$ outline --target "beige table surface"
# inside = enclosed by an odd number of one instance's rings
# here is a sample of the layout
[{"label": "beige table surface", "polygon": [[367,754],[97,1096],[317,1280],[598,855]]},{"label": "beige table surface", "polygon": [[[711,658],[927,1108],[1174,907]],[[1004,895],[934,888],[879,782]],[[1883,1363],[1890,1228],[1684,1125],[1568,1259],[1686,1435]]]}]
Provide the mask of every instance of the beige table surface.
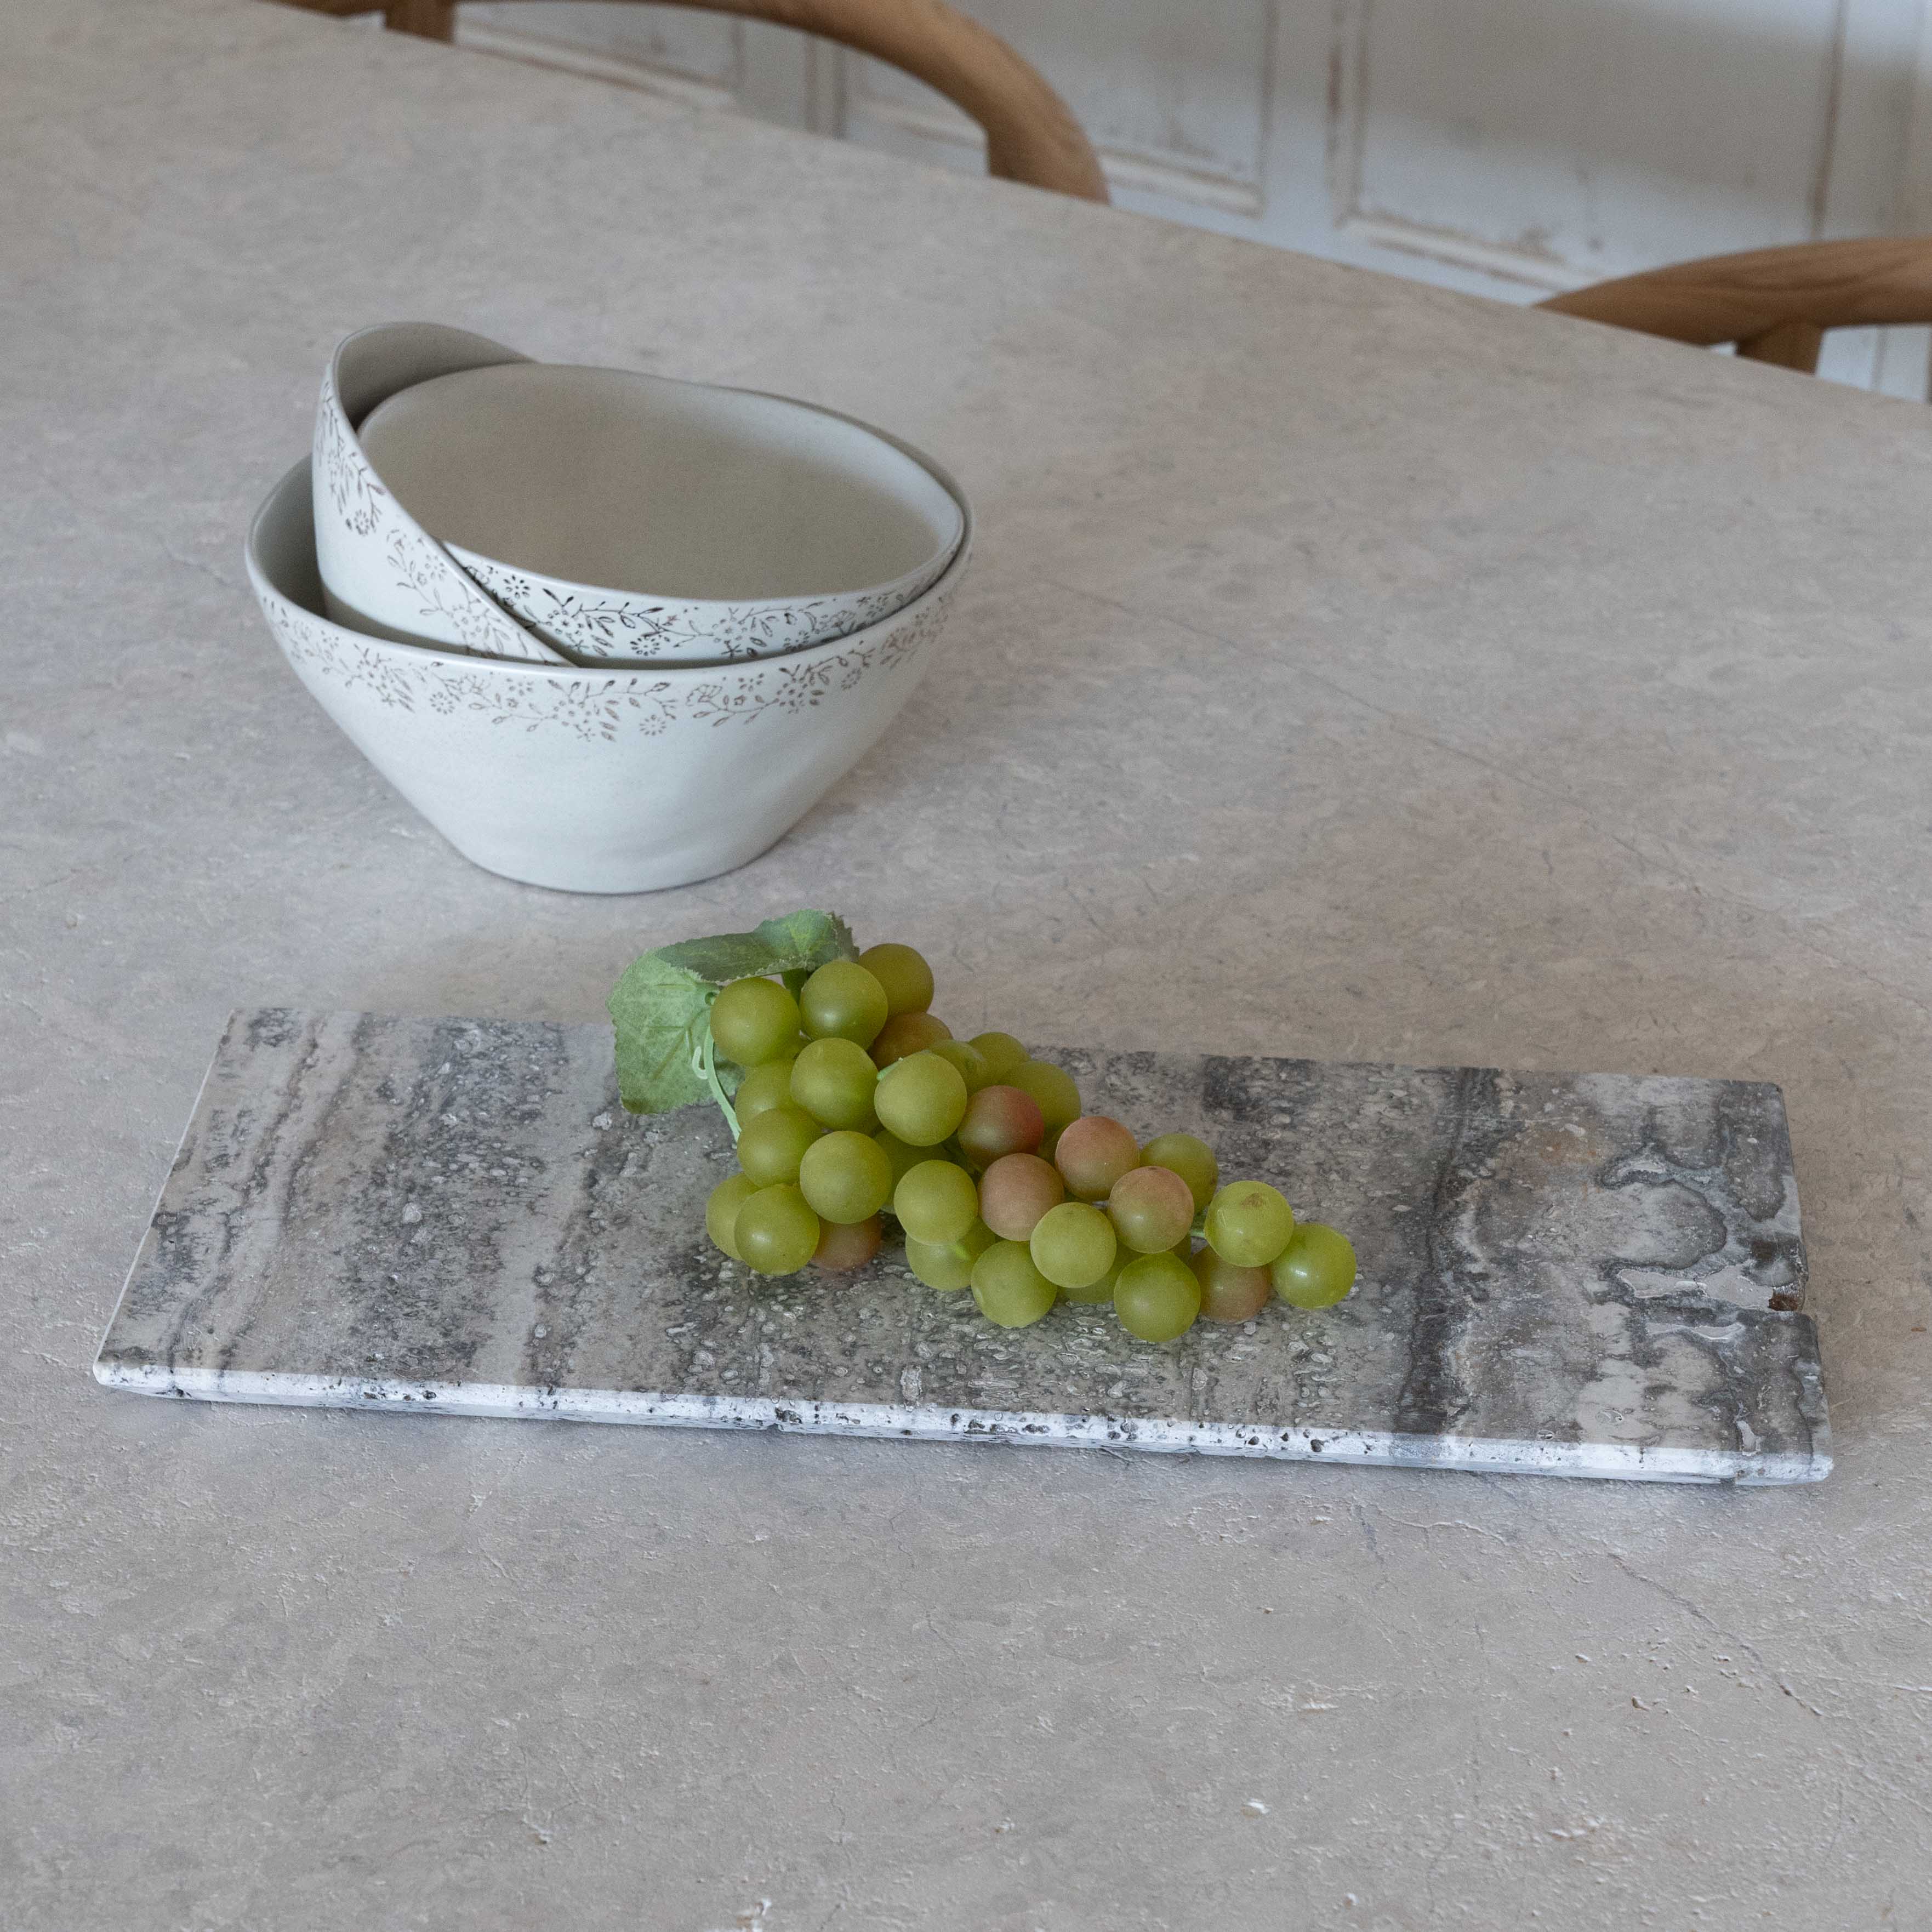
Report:
[{"label": "beige table surface", "polygon": [[[0,1928],[1890,1928],[1932,1925],[1932,1263],[1928,1240],[1932,411],[682,110],[598,85],[235,0],[8,0],[0,49]],[[634,950],[806,904],[930,950],[955,1024],[1104,1044],[1773,1078],[1787,1089],[1826,1355],[1838,1469],[1818,1489],[1757,1492],[158,1405],[98,1389],[88,1367],[225,1014],[237,1004],[589,1018]],[[648,898],[596,901],[517,887],[461,862],[360,763],[273,653],[239,568],[248,512],[304,447],[322,358],[350,327],[410,315],[472,325],[532,352],[788,390],[886,423],[942,454],[976,496],[983,539],[944,659],[890,738],[772,853],[731,878]]]}]

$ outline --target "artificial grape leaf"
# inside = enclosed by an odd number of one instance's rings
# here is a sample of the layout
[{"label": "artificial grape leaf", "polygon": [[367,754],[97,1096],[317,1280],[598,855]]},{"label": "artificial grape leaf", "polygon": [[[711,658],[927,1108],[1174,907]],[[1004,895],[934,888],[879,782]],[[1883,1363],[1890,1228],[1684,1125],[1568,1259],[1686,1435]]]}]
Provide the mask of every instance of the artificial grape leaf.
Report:
[{"label": "artificial grape leaf", "polygon": [[834,959],[856,958],[857,949],[848,928],[835,915],[803,910],[780,919],[766,920],[752,932],[723,934],[680,943],[658,949],[654,956],[689,970],[716,987],[745,976],[800,971],[808,974]]},{"label": "artificial grape leaf", "polygon": [[808,973],[836,959],[856,959],[860,950],[848,924],[836,914],[805,910],[762,922],[752,936],[770,948],[775,957],[772,966],[759,969],[764,972],[801,970]]},{"label": "artificial grape leaf", "polygon": [[[856,958],[858,949],[848,926],[836,915],[807,910],[764,922],[754,931],[676,943],[644,953],[626,970],[608,1001],[616,1033],[616,1060],[622,1103],[632,1112],[661,1112],[692,1104],[715,1094],[705,1070],[710,1064],[709,1012],[717,989],[733,980],[755,975],[808,974],[834,959]],[[736,1090],[742,1072],[730,1062],[717,1060],[713,1071],[725,1094]]]},{"label": "artificial grape leaf", "polygon": [[611,993],[608,1004],[615,1027],[620,1100],[628,1112],[653,1113],[671,1110],[706,1099],[710,1090],[697,1062],[709,1028],[709,1008],[716,989],[697,973],[667,961],[660,952],[646,952],[632,964]]}]

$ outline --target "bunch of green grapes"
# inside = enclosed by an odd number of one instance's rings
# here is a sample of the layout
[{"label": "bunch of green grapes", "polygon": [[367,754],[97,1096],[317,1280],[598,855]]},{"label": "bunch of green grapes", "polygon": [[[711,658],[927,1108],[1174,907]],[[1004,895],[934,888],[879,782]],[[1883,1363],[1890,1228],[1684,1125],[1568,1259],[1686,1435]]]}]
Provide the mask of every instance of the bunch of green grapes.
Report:
[{"label": "bunch of green grapes", "polygon": [[1260,1180],[1222,1183],[1215,1154],[1192,1135],[1166,1133],[1143,1144],[1118,1120],[1084,1113],[1074,1080],[1000,1031],[959,1041],[929,1010],[934,986],[929,965],[913,948],[890,943],[818,968],[794,992],[774,979],[742,978],[722,988],[710,1022],[718,1054],[748,1070],[735,1096],[740,1170],[711,1194],[705,1216],[710,1238],[724,1254],[764,1274],[787,1275],[810,1264],[836,1273],[861,1267],[880,1250],[889,1213],[902,1232],[910,1272],[938,1291],[970,1291],[982,1314],[1002,1327],[1029,1326],[1059,1303],[1111,1304],[1125,1329],[1149,1342],[1173,1340],[1201,1318],[1244,1322],[1274,1298],[1304,1310],[1330,1306],[1348,1294],[1356,1274],[1353,1247],[1332,1227],[1298,1220],[1283,1196]]}]

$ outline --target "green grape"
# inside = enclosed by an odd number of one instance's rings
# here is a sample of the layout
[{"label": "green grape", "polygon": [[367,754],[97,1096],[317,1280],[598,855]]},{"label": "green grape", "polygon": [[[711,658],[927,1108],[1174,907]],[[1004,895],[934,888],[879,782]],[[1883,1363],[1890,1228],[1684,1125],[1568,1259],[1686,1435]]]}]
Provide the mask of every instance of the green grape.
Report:
[{"label": "green grape", "polygon": [[[1192,1195],[1184,1178],[1171,1169],[1160,1166],[1131,1168],[1115,1182],[1107,1199],[1107,1213],[1122,1244],[1138,1252],[1170,1251],[1187,1240],[1195,1210]],[[1066,1131],[1070,1135],[1083,1123],[1077,1122]]]},{"label": "green grape", "polygon": [[1192,1266],[1202,1290],[1201,1316],[1222,1322],[1240,1322],[1252,1319],[1270,1298],[1273,1292],[1269,1270],[1257,1268],[1242,1268],[1225,1260],[1210,1247],[1205,1247],[1192,1259]]},{"label": "green grape", "polygon": [[1034,1263],[1045,1278],[1060,1288],[1085,1288],[1096,1283],[1115,1265],[1118,1246],[1114,1229],[1105,1214],[1090,1204],[1073,1202],[1058,1205],[1042,1216],[1032,1232],[1030,1246]]},{"label": "green grape", "polygon": [[1278,1191],[1265,1183],[1250,1180],[1232,1184],[1218,1191],[1208,1210],[1205,1226],[1208,1241],[1219,1255],[1239,1267],[1267,1267],[1283,1252],[1295,1229],[1294,1217],[1288,1203]]},{"label": "green grape", "polygon": [[1114,1305],[1121,1325],[1140,1340],[1152,1342],[1168,1342],[1184,1333],[1195,1322],[1202,1306],[1202,1290],[1192,1268],[1172,1253],[1143,1255],[1121,1269],[1115,1284]]},{"label": "green grape", "polygon": [[1140,1150],[1142,1165],[1167,1168],[1180,1174],[1190,1188],[1196,1213],[1204,1210],[1210,1204],[1219,1184],[1219,1163],[1212,1150],[1196,1137],[1180,1132],[1156,1136]]},{"label": "green grape", "polygon": [[1340,1232],[1325,1224],[1308,1222],[1299,1224],[1286,1250],[1274,1263],[1270,1272],[1274,1291],[1286,1303],[1303,1310],[1316,1310],[1334,1305],[1348,1296],[1356,1276],[1357,1262],[1352,1244]]},{"label": "green grape", "polygon": [[771,1108],[791,1104],[790,1080],[794,1058],[788,1057],[764,1062],[750,1070],[733,1097],[733,1106],[742,1124]]},{"label": "green grape", "polygon": [[1028,1061],[1029,1056],[1024,1046],[1012,1035],[998,1030],[986,1032],[974,1037],[969,1043],[986,1061],[994,1082],[1004,1082],[1015,1070]]},{"label": "green grape", "polygon": [[1100,1279],[1079,1288],[1062,1288],[1061,1299],[1072,1304],[1112,1304],[1116,1283],[1120,1271],[1136,1258],[1131,1250],[1118,1249],[1114,1263]]},{"label": "green grape", "polygon": [[1019,1153],[1003,1156],[988,1167],[981,1178],[978,1191],[981,1216],[999,1237],[1010,1240],[1028,1240],[1042,1217],[1065,1199],[1065,1190],[1060,1176],[1050,1164],[1030,1154]]},{"label": "green grape", "polygon": [[1064,1125],[1056,1144],[1054,1160],[1075,1197],[1093,1202],[1106,1198],[1117,1181],[1139,1164],[1139,1145],[1131,1132],[1119,1121],[1102,1115],[1086,1115]]},{"label": "green grape", "polygon": [[912,1147],[886,1130],[880,1130],[872,1136],[875,1143],[885,1151],[892,1165],[894,1188],[911,1168],[934,1157],[931,1149]]},{"label": "green grape", "polygon": [[980,1218],[978,1195],[970,1174],[952,1162],[928,1158],[910,1170],[899,1180],[892,1196],[892,1209],[909,1236],[932,1246],[948,1246],[964,1238]]},{"label": "green grape", "polygon": [[876,1256],[882,1243],[883,1231],[878,1216],[850,1224],[826,1222],[822,1226],[819,1243],[812,1258],[813,1265],[827,1272],[845,1273],[863,1266]]},{"label": "green grape", "polygon": [[948,1038],[932,1042],[928,1049],[955,1066],[965,1079],[969,1096],[979,1092],[991,1083],[992,1076],[985,1060],[968,1043]]},{"label": "green grape", "polygon": [[788,1054],[800,1024],[799,1004],[783,986],[765,978],[750,977],[733,981],[721,990],[711,1006],[710,1018],[712,1040],[718,1056],[751,1068]]},{"label": "green grape", "polygon": [[920,953],[910,946],[890,941],[868,948],[860,954],[858,964],[874,975],[886,993],[890,1016],[924,1011],[930,1006],[934,992],[934,978],[930,966]]},{"label": "green grape", "polygon": [[744,1258],[736,1246],[733,1231],[736,1215],[746,1201],[758,1190],[758,1184],[745,1173],[733,1175],[715,1188],[708,1197],[705,1213],[706,1231],[713,1244],[730,1258],[742,1262]]},{"label": "green grape", "polygon": [[995,1084],[972,1095],[957,1132],[961,1147],[972,1160],[985,1166],[1010,1154],[1035,1151],[1040,1146],[1045,1130],[1039,1106],[1032,1096],[1013,1087]]},{"label": "green grape", "polygon": [[788,1106],[766,1110],[742,1124],[737,1148],[739,1160],[746,1174],[760,1188],[797,1181],[802,1156],[823,1132],[818,1123],[802,1108]]},{"label": "green grape", "polygon": [[876,1124],[874,1102],[879,1074],[863,1047],[847,1040],[828,1038],[811,1042],[800,1054],[792,1068],[791,1093],[793,1101],[827,1128],[869,1131]]},{"label": "green grape", "polygon": [[1048,1063],[1030,1060],[1000,1076],[1004,1083],[1018,1088],[1033,1097],[1041,1111],[1046,1132],[1051,1134],[1066,1126],[1081,1115],[1082,1105],[1076,1082],[1061,1069]]},{"label": "green grape", "polygon": [[951,1040],[950,1030],[943,1022],[925,1011],[899,1014],[889,1018],[871,1044],[870,1053],[875,1065],[882,1069],[915,1052],[923,1051]]},{"label": "green grape", "polygon": [[1058,1289],[1036,1268],[1025,1244],[1002,1240],[986,1248],[974,1264],[971,1279],[973,1295],[981,1314],[1004,1328],[1023,1328],[1040,1320],[1051,1310],[1058,1298]]},{"label": "green grape", "polygon": [[892,1164],[887,1153],[864,1133],[844,1130],[826,1134],[806,1148],[800,1164],[797,1182],[808,1204],[822,1220],[846,1226],[867,1220],[877,1215],[890,1198],[892,1189]]},{"label": "green grape", "polygon": [[908,1144],[933,1147],[946,1140],[960,1126],[968,1104],[964,1079],[956,1067],[931,1052],[922,1052],[895,1064],[879,1076],[874,1102],[880,1124]]},{"label": "green grape", "polygon": [[817,969],[806,981],[798,1000],[804,1031],[814,1039],[837,1038],[868,1048],[888,1018],[886,990],[868,970],[853,961],[836,960]]},{"label": "green grape", "polygon": [[743,1203],[734,1225],[734,1235],[745,1262],[759,1273],[773,1275],[792,1274],[812,1260],[821,1238],[821,1224],[797,1186],[787,1184],[763,1188]]},{"label": "green grape", "polygon": [[961,1241],[945,1246],[923,1243],[908,1236],[904,1246],[908,1263],[916,1278],[930,1288],[951,1292],[970,1287],[974,1267],[980,1255],[992,1245],[996,1237],[982,1223],[976,1222]]}]

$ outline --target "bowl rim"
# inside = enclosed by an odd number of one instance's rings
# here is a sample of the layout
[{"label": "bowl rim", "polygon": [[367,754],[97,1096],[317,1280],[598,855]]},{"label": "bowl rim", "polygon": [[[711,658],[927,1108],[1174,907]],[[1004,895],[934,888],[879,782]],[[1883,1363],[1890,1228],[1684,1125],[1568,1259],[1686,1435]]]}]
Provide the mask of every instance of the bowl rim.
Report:
[{"label": "bowl rim", "polygon": [[[912,468],[938,484],[956,513],[952,526],[919,561],[890,578],[838,589],[803,589],[776,594],[740,597],[700,596],[679,592],[626,589],[541,570],[428,533],[472,577],[464,559],[473,559],[496,572],[520,577],[568,596],[634,604],[658,602],[718,616],[729,612],[782,610],[808,604],[866,600],[886,595],[929,571],[941,571],[966,534],[967,513],[961,491],[924,453],[871,422],[802,398],[753,387],[597,364],[546,362],[524,356],[515,362],[452,370],[450,377],[500,373],[502,369],[558,370],[615,377],[641,387],[746,398],[774,406],[782,412],[826,418],[896,452]],[[393,496],[396,494],[364,448],[364,459]],[[367,417],[352,430],[360,446]],[[407,391],[398,391],[376,407],[386,407]],[[428,532],[419,514],[410,513]]]},{"label": "bowl rim", "polygon": [[[844,600],[854,603],[890,595],[900,586],[943,566],[964,536],[964,524],[950,548],[941,544],[919,565],[892,579],[847,590],[801,592],[781,596],[735,598],[697,598],[674,593],[627,590],[568,578],[507,562],[450,540],[436,539],[459,566],[500,606],[503,600],[476,575],[474,565],[525,580],[532,585],[575,599],[596,599],[622,604],[656,604],[698,614],[706,620],[733,613],[782,612]],[[505,605],[508,615],[526,629],[536,628],[534,620],[521,618]]]},{"label": "bowl rim", "polygon": [[244,546],[244,566],[258,601],[274,600],[342,644],[411,666],[440,665],[456,671],[542,682],[623,683],[631,686],[698,686],[724,680],[761,680],[775,670],[808,668],[861,646],[875,634],[910,621],[951,594],[970,557],[975,528],[974,511],[963,490],[942,466],[886,432],[874,430],[919,462],[951,495],[962,514],[961,540],[938,577],[920,595],[868,626],[790,651],[760,658],[706,662],[622,660],[553,663],[496,657],[440,645],[411,643],[368,634],[341,625],[283,588],[260,560],[260,532],[271,516],[286,511],[291,497],[299,494],[313,544],[313,470],[307,456],[294,464],[273,484],[250,519]]},{"label": "bowl rim", "polygon": [[[357,328],[337,340],[325,368],[313,429],[310,464],[316,478],[340,457],[367,476],[388,506],[368,531],[358,530],[352,548],[359,558],[369,537],[388,523],[407,546],[417,546],[440,580],[443,570],[460,604],[478,611],[488,633],[488,650],[449,645],[467,655],[564,664],[576,662],[505,608],[470,576],[376,476],[362,446],[358,425],[391,394],[454,370],[530,360],[522,352],[454,324],[417,320],[382,322]],[[377,629],[364,633],[374,635],[394,628],[372,616],[360,596],[338,599]],[[344,523],[339,499],[331,524],[342,544]],[[309,517],[317,532],[318,569],[322,520],[316,516],[313,488]]]}]

